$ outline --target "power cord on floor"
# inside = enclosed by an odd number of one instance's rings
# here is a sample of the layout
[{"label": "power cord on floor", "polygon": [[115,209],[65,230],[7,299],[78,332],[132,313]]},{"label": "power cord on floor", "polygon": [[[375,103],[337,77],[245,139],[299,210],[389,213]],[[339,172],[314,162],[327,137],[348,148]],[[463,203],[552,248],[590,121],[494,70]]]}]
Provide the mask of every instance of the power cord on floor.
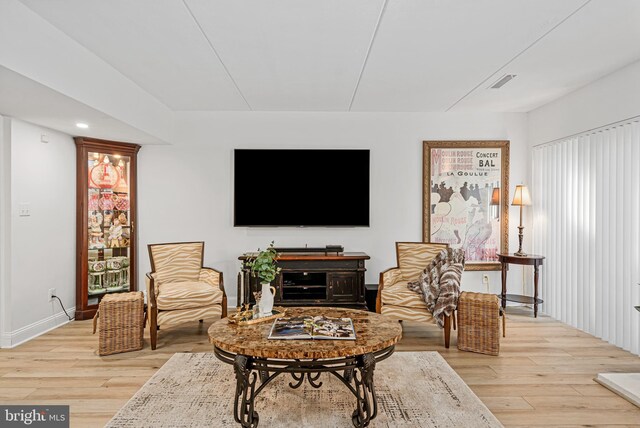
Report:
[{"label": "power cord on floor", "polygon": [[74,318],[70,316],[69,315],[66,310],[61,299],[57,296],[55,295],[50,296],[53,298],[59,299],[58,300],[65,314],[68,318],[69,321],[72,321]]}]

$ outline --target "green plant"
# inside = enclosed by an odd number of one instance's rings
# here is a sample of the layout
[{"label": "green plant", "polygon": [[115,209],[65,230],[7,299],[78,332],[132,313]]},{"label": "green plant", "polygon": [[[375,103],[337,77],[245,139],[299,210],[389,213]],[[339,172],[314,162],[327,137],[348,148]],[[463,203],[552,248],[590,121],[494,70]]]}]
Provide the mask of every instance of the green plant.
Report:
[{"label": "green plant", "polygon": [[258,249],[258,254],[254,257],[247,259],[245,265],[249,267],[253,276],[259,278],[261,282],[272,282],[276,277],[276,275],[282,270],[277,265],[276,259],[278,254],[274,247],[274,241],[272,241],[267,249],[263,250]]}]

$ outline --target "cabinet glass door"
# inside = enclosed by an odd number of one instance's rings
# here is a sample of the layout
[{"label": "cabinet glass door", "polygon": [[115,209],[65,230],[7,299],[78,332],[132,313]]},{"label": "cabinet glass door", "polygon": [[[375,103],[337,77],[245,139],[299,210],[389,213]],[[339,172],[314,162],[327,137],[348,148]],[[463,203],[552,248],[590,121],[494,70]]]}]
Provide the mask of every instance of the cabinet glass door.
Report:
[{"label": "cabinet glass door", "polygon": [[130,175],[131,159],[127,156],[116,155],[108,153],[88,152],[88,236],[88,286],[89,304],[97,304],[100,297],[106,293],[130,291],[130,270],[131,258],[130,237],[133,236],[130,218]]}]

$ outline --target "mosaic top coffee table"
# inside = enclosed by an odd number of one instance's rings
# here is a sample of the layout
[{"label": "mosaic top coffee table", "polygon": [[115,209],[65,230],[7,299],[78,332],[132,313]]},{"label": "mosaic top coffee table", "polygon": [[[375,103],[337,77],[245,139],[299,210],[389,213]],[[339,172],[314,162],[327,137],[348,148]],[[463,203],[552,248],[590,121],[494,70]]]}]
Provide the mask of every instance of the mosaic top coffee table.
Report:
[{"label": "mosaic top coffee table", "polygon": [[323,384],[319,380],[321,373],[327,372],[339,379],[356,396],[356,407],[352,414],[352,422],[355,427],[366,427],[377,415],[377,403],[373,377],[376,363],[389,357],[394,351],[395,344],[401,338],[402,330],[398,321],[374,313],[350,309],[313,307],[287,308],[286,317],[323,315],[329,317],[351,318],[356,332],[356,340],[271,340],[267,338],[272,325],[271,322],[246,326],[231,324],[224,318],[211,325],[208,332],[215,354],[221,361],[233,365],[237,381],[234,402],[234,418],[242,427],[253,428],[258,426],[259,416],[254,407],[255,398],[277,375],[289,373],[293,379],[288,385],[292,388],[299,388],[306,379],[312,387],[318,388]]}]

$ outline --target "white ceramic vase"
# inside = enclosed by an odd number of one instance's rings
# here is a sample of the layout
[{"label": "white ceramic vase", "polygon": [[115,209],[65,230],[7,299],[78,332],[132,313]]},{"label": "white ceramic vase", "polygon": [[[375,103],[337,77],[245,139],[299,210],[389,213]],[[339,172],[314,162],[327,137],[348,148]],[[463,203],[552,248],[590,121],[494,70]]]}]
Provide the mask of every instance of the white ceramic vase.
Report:
[{"label": "white ceramic vase", "polygon": [[261,283],[262,286],[260,303],[259,307],[261,315],[271,315],[272,313],[274,298],[276,291],[275,287],[271,286],[270,287],[270,283]]}]

